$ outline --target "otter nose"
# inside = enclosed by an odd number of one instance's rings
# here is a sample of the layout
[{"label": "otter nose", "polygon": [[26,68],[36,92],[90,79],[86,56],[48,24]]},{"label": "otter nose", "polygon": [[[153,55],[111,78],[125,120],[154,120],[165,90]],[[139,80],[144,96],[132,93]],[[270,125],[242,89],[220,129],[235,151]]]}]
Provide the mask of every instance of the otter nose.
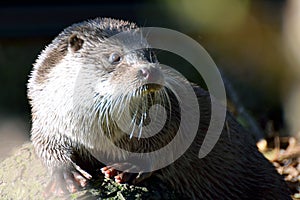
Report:
[{"label": "otter nose", "polygon": [[164,80],[163,74],[162,73],[159,69],[152,67],[144,67],[139,70],[140,75],[143,80],[149,83],[163,84]]},{"label": "otter nose", "polygon": [[144,79],[148,79],[150,75],[150,73],[149,69],[145,68],[141,68],[143,69],[140,69],[140,73],[141,75]]}]

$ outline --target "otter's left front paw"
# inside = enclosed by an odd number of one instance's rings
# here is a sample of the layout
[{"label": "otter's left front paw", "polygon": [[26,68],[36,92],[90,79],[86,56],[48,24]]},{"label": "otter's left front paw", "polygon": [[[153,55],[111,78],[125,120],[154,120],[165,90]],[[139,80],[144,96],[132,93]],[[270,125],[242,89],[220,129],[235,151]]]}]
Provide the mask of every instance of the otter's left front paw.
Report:
[{"label": "otter's left front paw", "polygon": [[74,169],[62,168],[64,169],[58,169],[53,172],[52,180],[50,182],[46,188],[45,195],[45,197],[48,197],[52,195],[57,196],[63,196],[67,194],[76,192],[81,188],[85,187],[87,185],[88,181],[91,177],[91,176],[86,173],[87,174],[82,174],[82,172],[80,172]]}]

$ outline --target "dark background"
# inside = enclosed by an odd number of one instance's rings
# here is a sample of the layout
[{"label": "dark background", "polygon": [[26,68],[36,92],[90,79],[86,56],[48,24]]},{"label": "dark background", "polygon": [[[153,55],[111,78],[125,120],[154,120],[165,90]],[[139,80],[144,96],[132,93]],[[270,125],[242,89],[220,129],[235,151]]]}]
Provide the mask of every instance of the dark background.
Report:
[{"label": "dark background", "polygon": [[[41,3],[33,3],[27,2],[16,4],[11,1],[7,3],[0,3],[0,137],[0,146],[10,149],[28,139],[30,126],[30,111],[26,96],[26,84],[32,65],[40,52],[62,29],[76,22],[97,17],[109,17],[132,21],[143,27],[152,26],[170,28],[184,33],[198,41],[209,53],[217,65],[221,69],[237,91],[243,105],[257,120],[264,131],[268,133],[269,123],[273,124],[271,128],[283,134],[287,132],[284,111],[284,95],[294,72],[289,68],[283,43],[283,16],[287,1],[282,0],[272,1],[261,0],[253,1],[248,0],[180,1],[165,0],[159,1],[136,1],[110,1],[86,2],[58,3],[54,1]],[[185,75],[193,79],[192,75],[188,70]],[[8,151],[4,150],[0,154],[6,155]]]}]

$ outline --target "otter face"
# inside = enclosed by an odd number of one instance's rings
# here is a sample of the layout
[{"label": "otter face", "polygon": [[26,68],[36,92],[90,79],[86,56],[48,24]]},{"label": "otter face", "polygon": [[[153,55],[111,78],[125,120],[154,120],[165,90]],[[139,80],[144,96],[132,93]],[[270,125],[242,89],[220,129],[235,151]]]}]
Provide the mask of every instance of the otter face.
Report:
[{"label": "otter face", "polygon": [[[110,121],[111,122],[113,121],[120,126],[129,128],[121,131],[129,133],[131,138],[134,135],[141,137],[143,124],[148,123],[149,117],[149,108],[155,104],[164,104],[163,102],[166,98],[167,95],[164,87],[165,79],[162,69],[161,69],[153,51],[149,49],[149,46],[141,36],[133,34],[131,33],[121,33],[126,35],[126,39],[125,41],[117,37],[106,38],[101,45],[103,50],[100,54],[102,58],[102,65],[98,66],[98,70],[103,72],[99,78],[95,85],[95,92],[96,96],[94,98],[96,107],[99,111],[102,122]],[[112,129],[112,123],[108,125],[105,123],[101,126],[107,130]],[[109,135],[113,134],[111,130]],[[125,124],[129,124],[129,126],[123,125]]]},{"label": "otter face", "polygon": [[88,87],[93,86],[93,93],[100,96],[115,95],[121,92],[123,93],[135,91],[139,91],[142,93],[154,92],[160,89],[164,84],[164,76],[154,53],[149,47],[148,43],[141,35],[134,30],[129,30],[109,36],[102,37],[95,35],[91,35],[87,36],[81,32],[73,33],[68,39],[68,52],[66,58],[68,63],[77,63],[72,67],[77,69],[79,79],[89,79],[89,85],[85,82],[81,82],[79,83]]}]

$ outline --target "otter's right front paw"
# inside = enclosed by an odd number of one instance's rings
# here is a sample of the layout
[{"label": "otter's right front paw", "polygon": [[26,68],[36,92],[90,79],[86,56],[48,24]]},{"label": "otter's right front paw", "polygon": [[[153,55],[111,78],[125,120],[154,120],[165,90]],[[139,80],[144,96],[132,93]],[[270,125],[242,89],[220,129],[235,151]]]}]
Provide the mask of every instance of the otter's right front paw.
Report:
[{"label": "otter's right front paw", "polygon": [[[132,170],[139,171],[137,166],[135,166],[129,163],[115,163],[115,164],[103,167],[102,169],[101,167],[101,172],[103,173],[106,178],[113,178],[114,176],[115,182],[120,183],[130,183],[135,184],[140,182],[150,177],[152,173],[144,173],[141,171],[138,173],[131,173],[128,171]],[[122,171],[118,170],[115,169],[122,169]]]},{"label": "otter's right front paw", "polygon": [[67,168],[63,169],[55,170],[52,175],[52,179],[46,188],[45,192],[45,196],[48,197],[52,195],[57,196],[62,196],[71,193],[73,193],[86,186],[91,176],[87,173],[86,172],[82,173],[82,171],[72,170],[71,170]]}]

